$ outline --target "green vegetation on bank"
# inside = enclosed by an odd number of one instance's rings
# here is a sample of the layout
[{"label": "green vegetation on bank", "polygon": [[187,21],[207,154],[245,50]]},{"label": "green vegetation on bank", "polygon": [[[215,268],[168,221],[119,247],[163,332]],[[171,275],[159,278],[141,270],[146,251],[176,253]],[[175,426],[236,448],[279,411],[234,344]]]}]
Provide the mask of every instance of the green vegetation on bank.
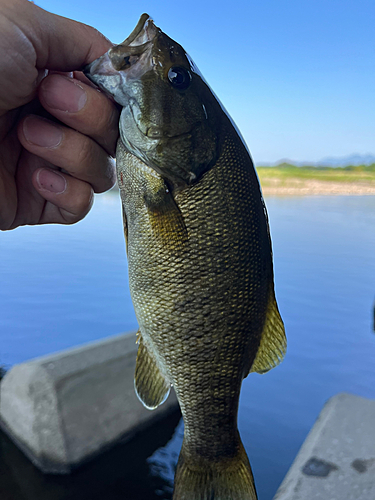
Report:
[{"label": "green vegetation on bank", "polygon": [[343,182],[371,184],[375,184],[375,163],[368,166],[364,165],[358,166],[334,167],[323,167],[305,166],[299,167],[291,164],[283,163],[273,167],[257,167],[258,176],[262,184],[266,185],[277,179],[282,184],[290,179],[294,179],[302,181],[307,181],[312,180],[328,182]]}]

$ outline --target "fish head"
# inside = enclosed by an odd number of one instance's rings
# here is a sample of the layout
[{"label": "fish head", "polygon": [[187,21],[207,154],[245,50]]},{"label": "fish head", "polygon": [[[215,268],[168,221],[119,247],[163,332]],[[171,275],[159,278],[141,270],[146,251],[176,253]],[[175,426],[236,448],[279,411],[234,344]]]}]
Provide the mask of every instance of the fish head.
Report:
[{"label": "fish head", "polygon": [[108,52],[85,68],[83,73],[122,106],[119,125],[121,141],[128,150],[172,183],[172,187],[181,189],[195,182],[215,161],[217,154],[217,136],[214,112],[210,112],[212,107],[213,95],[193,61],[181,46],[160,30],[147,14],[143,14],[134,30],[124,42],[111,48]]}]

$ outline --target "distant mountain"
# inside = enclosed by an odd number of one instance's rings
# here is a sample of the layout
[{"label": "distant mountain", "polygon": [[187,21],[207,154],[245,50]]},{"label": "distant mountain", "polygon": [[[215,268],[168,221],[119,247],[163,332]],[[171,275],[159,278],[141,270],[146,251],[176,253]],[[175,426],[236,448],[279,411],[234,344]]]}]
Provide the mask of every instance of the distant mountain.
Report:
[{"label": "distant mountain", "polygon": [[353,154],[343,157],[326,157],[317,162],[307,161],[296,161],[288,159],[283,159],[276,162],[270,163],[262,162],[256,163],[256,166],[275,166],[283,164],[289,164],[297,166],[316,166],[339,167],[363,165],[370,165],[375,163],[375,155],[369,153],[367,154]]},{"label": "distant mountain", "polygon": [[317,166],[324,166],[339,167],[363,165],[370,165],[375,163],[375,155],[369,154],[362,155],[360,154],[354,154],[343,157],[328,157],[324,158],[315,164]]},{"label": "distant mountain", "polygon": [[264,167],[268,166],[273,167],[271,166],[290,165],[299,166],[314,165],[314,162],[296,161],[285,158],[282,159],[275,162],[255,162],[256,167]]}]

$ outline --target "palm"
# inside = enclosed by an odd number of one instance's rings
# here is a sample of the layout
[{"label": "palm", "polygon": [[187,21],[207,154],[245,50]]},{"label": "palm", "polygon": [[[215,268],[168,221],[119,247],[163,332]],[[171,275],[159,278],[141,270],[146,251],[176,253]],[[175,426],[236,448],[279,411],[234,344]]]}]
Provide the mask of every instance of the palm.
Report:
[{"label": "palm", "polygon": [[15,177],[17,170],[17,165],[20,160],[22,147],[18,138],[15,126],[19,110],[5,112],[0,118],[0,188],[1,196],[5,203],[2,203],[0,213],[0,228],[5,229],[11,227],[10,223],[15,220],[17,209],[17,189]]},{"label": "palm", "polygon": [[37,168],[50,165],[43,159],[32,154],[23,147],[18,137],[17,126],[20,119],[32,107],[34,112],[40,105],[34,101],[29,105],[7,112],[0,117],[0,184],[4,201],[0,217],[0,221],[2,229],[11,229],[21,225],[42,223],[43,214],[48,208],[49,203],[39,195],[32,183],[32,175]]}]

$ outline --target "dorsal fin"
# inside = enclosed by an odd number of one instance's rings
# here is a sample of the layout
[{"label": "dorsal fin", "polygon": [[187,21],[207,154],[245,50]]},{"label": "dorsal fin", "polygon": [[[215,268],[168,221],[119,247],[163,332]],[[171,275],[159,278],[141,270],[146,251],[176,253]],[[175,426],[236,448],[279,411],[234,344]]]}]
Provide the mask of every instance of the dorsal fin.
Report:
[{"label": "dorsal fin", "polygon": [[258,351],[254,361],[249,372],[265,373],[279,364],[282,360],[286,352],[287,342],[285,332],[284,325],[279,312],[274,292],[272,285],[269,297],[265,322]]}]

